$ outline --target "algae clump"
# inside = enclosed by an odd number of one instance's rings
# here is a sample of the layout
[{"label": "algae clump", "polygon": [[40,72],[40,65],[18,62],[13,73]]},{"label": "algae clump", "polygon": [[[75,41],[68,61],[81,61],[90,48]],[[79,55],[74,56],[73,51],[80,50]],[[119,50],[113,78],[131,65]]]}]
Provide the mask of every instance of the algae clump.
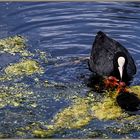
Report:
[{"label": "algae clump", "polygon": [[104,119],[106,120],[119,118],[120,117],[124,115],[123,111],[122,110],[117,104],[114,98],[109,97],[105,97],[102,101],[103,102],[98,102],[97,104],[92,107],[92,109],[94,112],[95,117],[96,117],[101,120]]},{"label": "algae clump", "polygon": [[37,129],[39,130],[35,130],[34,129],[33,134],[35,137],[44,138],[48,138],[53,136],[53,134],[57,131],[49,130]]},{"label": "algae clump", "polygon": [[68,107],[69,108],[65,108],[62,112],[59,112],[55,117],[54,121],[55,123],[54,122],[55,127],[64,128],[72,129],[77,128],[81,128],[81,127],[86,125],[87,124],[88,124],[91,119],[92,115],[91,117],[90,110],[90,105],[89,105],[87,100],[80,98],[78,98],[78,99],[73,105]]},{"label": "algae clump", "polygon": [[128,89],[132,92],[134,92],[140,99],[140,86],[132,86]]},{"label": "algae clump", "polygon": [[5,39],[1,39],[0,42],[0,52],[2,53],[4,52],[9,53],[15,55],[17,53],[19,53],[24,56],[28,56],[32,54],[30,52],[26,50],[26,44],[25,46],[26,39],[24,37],[20,36],[15,36],[13,37],[9,37]]},{"label": "algae clump", "polygon": [[[101,120],[104,119],[104,120],[115,119],[119,118],[128,117],[128,114],[123,111],[117,103],[116,100],[116,98],[117,94],[115,89],[114,91],[110,91],[106,92],[104,97],[101,102],[97,102],[97,104],[94,104],[92,108],[93,111],[95,116],[96,117]],[[140,86],[130,86],[132,87],[128,87],[129,92],[133,92],[134,93],[140,98]]]},{"label": "algae clump", "polygon": [[[52,137],[54,134],[59,133],[63,133],[63,130],[68,129],[80,129],[85,126],[89,124],[89,122],[96,118],[100,120],[114,120],[112,119],[120,120],[120,117],[123,121],[124,119],[129,121],[130,118],[128,114],[124,112],[123,111],[118,105],[115,99],[116,97],[116,91],[112,91],[110,92],[106,92],[102,98],[103,99],[96,98],[98,99],[97,101],[95,96],[94,98],[90,92],[88,97],[76,97],[70,106],[67,107],[62,110],[56,114],[52,120],[51,119],[51,124],[47,124],[42,127],[42,128],[43,129],[39,128],[32,130],[32,134],[36,137],[41,138],[45,138]],[[135,117],[138,118],[139,116]],[[113,94],[112,95],[112,96],[109,95]],[[43,128],[44,126],[44,130]]]},{"label": "algae clump", "polygon": [[0,108],[2,108],[6,106],[12,106],[16,107],[24,105],[26,103],[30,106],[32,107],[32,103],[29,99],[33,97],[33,91],[28,89],[27,90],[27,86],[23,84],[13,84],[15,85],[6,86],[4,85],[0,86]]},{"label": "algae clump", "polygon": [[119,106],[117,104],[113,98],[109,97],[104,97],[102,101],[95,101],[95,100],[94,96],[89,95],[91,96],[85,97],[84,98],[80,97],[75,98],[75,99],[71,106],[68,107],[57,113],[53,119],[51,125],[46,125],[47,130],[40,129],[36,130],[33,131],[34,136],[37,137],[46,138],[44,137],[49,137],[60,131],[63,131],[63,129],[80,129],[85,126],[89,124],[89,122],[95,118],[102,119],[100,120],[106,119],[104,120],[116,119],[121,116],[122,117],[124,113],[123,112]]},{"label": "algae clump", "polygon": [[35,73],[43,73],[43,69],[40,67],[38,62],[34,60],[26,59],[28,60],[22,60],[21,62],[13,64],[7,67],[6,67],[4,71],[5,71],[6,75],[11,76],[26,75],[31,75]]},{"label": "algae clump", "polygon": [[47,125],[45,126],[49,129],[48,130],[44,130],[38,129],[40,130],[34,130],[33,133],[35,137],[49,137],[53,135],[55,133],[62,130],[63,129],[78,129],[86,125],[90,122],[93,117],[91,114],[90,110],[90,106],[87,99],[85,98],[77,98],[73,104],[67,108],[66,108],[60,112],[56,114],[53,120],[52,119],[53,123],[52,125]]}]

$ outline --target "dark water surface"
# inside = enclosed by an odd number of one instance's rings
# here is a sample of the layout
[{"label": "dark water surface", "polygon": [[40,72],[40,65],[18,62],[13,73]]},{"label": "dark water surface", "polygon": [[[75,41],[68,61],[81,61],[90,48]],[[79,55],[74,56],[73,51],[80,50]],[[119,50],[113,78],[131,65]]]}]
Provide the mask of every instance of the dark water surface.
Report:
[{"label": "dark water surface", "polygon": [[[56,82],[62,85],[62,87],[43,89],[42,87],[34,87],[34,82],[32,82],[32,77],[29,79],[24,79],[26,83],[30,85],[39,97],[37,101],[39,107],[33,109],[31,108],[23,108],[21,109],[8,107],[0,110],[0,132],[8,135],[8,137],[17,137],[15,132],[18,127],[23,127],[31,122],[38,121],[42,122],[44,121],[48,122],[59,110],[69,105],[70,101],[64,97],[66,96],[77,95],[84,96],[91,89],[87,87],[85,82],[91,73],[88,69],[87,62],[82,59],[89,56],[94,38],[97,32],[101,30],[107,33],[111,37],[117,40],[129,50],[136,62],[137,68],[137,73],[132,83],[133,84],[140,84],[140,11],[140,2],[66,2],[0,2],[0,38],[3,38],[15,35],[20,35],[25,36],[28,40],[29,50],[33,52],[38,49],[47,52],[48,60],[48,64],[42,64],[45,69],[45,74],[41,77],[39,77],[40,81],[45,79],[52,83]],[[106,126],[115,124],[115,121],[104,122],[104,121],[95,120],[86,127],[88,129],[70,131],[65,134],[59,134],[53,137],[62,138],[60,137],[69,138],[73,137],[78,138],[86,138],[86,133],[89,128],[96,129],[102,133],[107,131]],[[18,61],[19,57],[17,56],[11,56],[10,59],[1,55],[1,61],[0,63],[1,69],[8,64]],[[137,131],[130,134],[121,135],[113,134],[108,134],[112,138],[123,138],[126,136],[133,138],[138,138],[140,135]],[[62,100],[54,100],[54,95],[58,95],[62,94]],[[28,132],[25,138],[32,137]],[[29,112],[33,112],[33,115],[25,115]],[[72,63],[75,61],[81,61],[78,63]],[[37,56],[35,59],[38,60]]]}]

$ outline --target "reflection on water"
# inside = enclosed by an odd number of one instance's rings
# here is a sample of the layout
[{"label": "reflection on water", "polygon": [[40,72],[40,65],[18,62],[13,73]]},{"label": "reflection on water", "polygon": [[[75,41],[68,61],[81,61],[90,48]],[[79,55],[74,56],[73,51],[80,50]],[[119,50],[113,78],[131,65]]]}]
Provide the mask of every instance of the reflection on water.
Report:
[{"label": "reflection on water", "polygon": [[[29,49],[33,54],[38,50],[46,52],[47,54],[48,63],[41,62],[37,55],[33,58],[39,61],[45,69],[45,73],[37,78],[41,81],[46,80],[54,84],[57,82],[60,86],[45,88],[40,86],[36,87],[32,77],[22,79],[25,83],[30,85],[35,92],[39,106],[35,109],[29,109],[26,113],[24,106],[21,110],[8,107],[4,109],[1,109],[0,113],[2,117],[0,131],[6,134],[10,137],[16,137],[15,131],[17,127],[23,126],[34,121],[49,121],[55,114],[59,110],[69,105],[71,101],[68,99],[75,95],[83,96],[90,90],[85,83],[90,74],[85,58],[89,56],[94,38],[97,32],[101,30],[107,33],[111,37],[117,40],[129,50],[136,62],[138,71],[134,79],[132,84],[140,84],[140,59],[139,55],[140,49],[140,25],[139,27],[140,19],[140,2],[65,2],[1,2],[0,5],[1,8],[0,13],[0,38],[16,35],[18,34],[27,37]],[[96,127],[96,129],[102,133],[105,131],[106,125],[115,125],[116,121],[107,122],[103,122],[95,120],[89,124],[85,130],[69,131],[69,133],[64,134],[64,137],[86,137],[86,132],[91,128]],[[19,55],[14,56],[7,54],[0,54],[1,63],[0,64],[1,70],[10,63],[14,63],[18,61],[20,57]],[[140,135],[136,132],[133,132],[127,135],[137,139]],[[117,138],[127,137],[126,135],[110,134],[110,137]],[[58,101],[54,99],[56,95],[62,96],[62,99]],[[33,137],[28,134],[24,137]],[[58,137],[62,137],[62,134],[55,136]],[[103,128],[99,128],[102,124]],[[27,112],[29,111],[30,115]]]}]

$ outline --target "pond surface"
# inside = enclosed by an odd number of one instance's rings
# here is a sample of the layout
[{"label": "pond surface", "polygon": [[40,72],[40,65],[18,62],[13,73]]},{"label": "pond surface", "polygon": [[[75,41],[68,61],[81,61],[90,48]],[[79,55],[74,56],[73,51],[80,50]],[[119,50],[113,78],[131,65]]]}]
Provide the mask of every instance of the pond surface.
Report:
[{"label": "pond surface", "polygon": [[[44,75],[34,75],[13,81],[3,82],[0,83],[2,85],[8,86],[17,83],[22,82],[28,85],[28,88],[32,89],[35,93],[34,97],[30,97],[31,101],[36,101],[37,107],[30,107],[27,105],[20,107],[16,107],[6,106],[0,109],[0,133],[6,137],[13,138],[21,137],[26,138],[32,138],[34,136],[28,132],[21,136],[17,135],[17,129],[28,125],[34,122],[48,122],[54,118],[55,114],[71,104],[71,98],[74,96],[85,96],[91,89],[87,87],[86,82],[91,73],[88,69],[87,62],[85,58],[89,57],[93,41],[96,33],[100,30],[106,33],[111,37],[118,41],[127,48],[135,60],[137,67],[137,73],[133,80],[132,85],[138,85],[140,82],[140,2],[65,2],[0,2],[0,38],[5,38],[10,36],[19,35],[24,36],[27,40],[28,50],[33,53],[37,53],[37,51],[41,51],[46,52],[47,63],[39,59],[38,54],[35,55],[34,59],[41,63],[42,67],[44,67],[45,71]],[[140,138],[140,135],[138,131],[132,131],[128,133],[121,134],[111,133],[106,128],[110,126],[120,125],[114,120],[102,121],[95,119],[82,129],[67,130],[63,133],[54,134],[52,137],[57,138],[88,138],[89,131],[94,130],[98,132],[97,138],[101,138],[105,135],[111,138]],[[1,70],[11,63],[15,63],[19,61],[20,57],[19,55],[0,54],[0,60],[1,58],[0,66]],[[47,88],[41,85],[42,81],[46,80],[54,86],[50,86]],[[55,98],[59,96],[59,100]],[[37,81],[33,80],[37,78]]]}]

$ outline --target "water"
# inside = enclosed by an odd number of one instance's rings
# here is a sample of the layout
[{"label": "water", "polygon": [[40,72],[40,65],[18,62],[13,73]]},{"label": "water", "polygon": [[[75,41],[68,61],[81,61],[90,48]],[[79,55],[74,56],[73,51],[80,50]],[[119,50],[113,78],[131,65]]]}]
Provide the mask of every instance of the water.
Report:
[{"label": "water", "polygon": [[[1,109],[0,113],[2,114],[1,123],[1,127],[0,129],[2,133],[8,134],[8,137],[16,137],[15,131],[17,127],[24,126],[31,122],[38,121],[49,121],[60,109],[68,106],[70,101],[66,100],[55,101],[53,98],[55,94],[65,93],[64,98],[70,94],[77,94],[83,96],[91,89],[86,86],[85,82],[91,73],[88,69],[87,62],[83,59],[89,56],[94,38],[97,32],[100,30],[106,33],[111,37],[118,41],[128,49],[136,62],[137,68],[137,73],[132,83],[133,84],[140,84],[140,59],[139,55],[140,51],[140,25],[139,27],[140,19],[140,2],[1,2],[0,5],[1,8],[0,13],[0,38],[16,35],[20,35],[25,36],[28,40],[29,50],[33,52],[38,49],[47,52],[48,60],[49,60],[48,64],[44,65],[45,69],[45,74],[39,78],[43,80],[46,79],[51,82],[57,82],[63,85],[62,87],[56,88],[43,89],[42,87],[34,88],[33,89],[39,96],[38,101],[39,107],[33,110],[29,108],[29,111],[34,112],[34,115],[30,115],[26,116],[26,110],[20,110],[12,108]],[[2,68],[8,64],[16,62],[19,58],[19,56],[10,56],[1,55],[1,60],[3,60],[0,64]],[[86,136],[85,132],[79,130],[77,131],[72,131],[65,135],[61,134],[55,136],[57,137],[70,137],[85,138]],[[105,132],[105,126],[115,122],[101,122],[96,120],[97,125],[95,125],[98,129],[102,126],[101,132]],[[32,79],[25,78],[25,83],[30,84],[33,88],[34,84],[31,80]],[[129,135],[133,138],[138,138],[139,136],[138,132],[133,132]],[[127,135],[116,135],[110,134],[110,137],[115,138],[121,138]],[[92,121],[90,125],[86,128],[92,128]],[[25,137],[32,137],[29,133]],[[78,63],[72,63],[75,61],[81,61]],[[16,115],[10,116],[15,113]],[[6,59],[8,57],[11,59]],[[11,114],[7,112],[12,112]]]}]

